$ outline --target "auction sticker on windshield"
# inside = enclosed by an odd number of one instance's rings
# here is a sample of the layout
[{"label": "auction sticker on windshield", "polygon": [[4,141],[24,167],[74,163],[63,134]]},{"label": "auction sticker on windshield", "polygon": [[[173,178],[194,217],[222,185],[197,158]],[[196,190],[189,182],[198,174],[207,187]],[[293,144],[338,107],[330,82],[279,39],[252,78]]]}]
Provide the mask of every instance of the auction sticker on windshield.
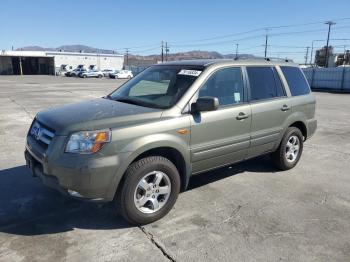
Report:
[{"label": "auction sticker on windshield", "polygon": [[183,69],[177,74],[182,75],[196,76],[196,77],[200,75],[202,71],[194,70],[189,70]]}]

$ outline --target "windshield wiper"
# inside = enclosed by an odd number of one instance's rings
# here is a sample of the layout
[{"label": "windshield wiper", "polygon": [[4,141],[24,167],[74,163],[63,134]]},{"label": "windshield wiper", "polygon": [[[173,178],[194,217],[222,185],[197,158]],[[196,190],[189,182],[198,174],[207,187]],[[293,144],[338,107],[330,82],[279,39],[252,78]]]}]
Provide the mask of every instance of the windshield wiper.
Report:
[{"label": "windshield wiper", "polygon": [[108,99],[119,102],[126,103],[140,106],[145,107],[155,108],[164,109],[164,107],[151,103],[144,101],[138,100],[140,99],[135,99],[131,97],[116,97],[114,98],[110,95],[108,95],[103,98]]},{"label": "windshield wiper", "polygon": [[[113,99],[115,101],[126,103],[137,105],[141,106],[145,106],[144,103],[143,103],[140,101],[135,100],[130,98],[125,97]],[[111,97],[110,99],[112,99]]]}]

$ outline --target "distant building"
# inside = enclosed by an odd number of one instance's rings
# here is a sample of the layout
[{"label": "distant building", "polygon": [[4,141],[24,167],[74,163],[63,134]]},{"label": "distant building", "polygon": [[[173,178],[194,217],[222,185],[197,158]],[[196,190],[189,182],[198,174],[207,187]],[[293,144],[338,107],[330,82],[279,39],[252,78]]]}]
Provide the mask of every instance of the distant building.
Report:
[{"label": "distant building", "polygon": [[[327,47],[325,46],[318,50],[316,50],[315,59],[315,64],[320,67],[325,67],[326,65],[326,51]],[[334,67],[335,65],[334,61],[333,48],[334,47],[330,46],[328,48],[328,67]]]},{"label": "distant building", "polygon": [[349,65],[350,65],[350,51],[348,50],[347,49],[344,53],[336,54],[335,61],[336,66]]},{"label": "distant building", "polygon": [[77,52],[40,51],[6,51],[4,50],[0,52],[0,75],[53,75],[60,71],[75,69],[78,65],[82,65],[87,68],[94,67],[102,70],[105,69],[114,69],[119,70],[123,68],[124,60],[124,55],[114,54],[83,53]]}]

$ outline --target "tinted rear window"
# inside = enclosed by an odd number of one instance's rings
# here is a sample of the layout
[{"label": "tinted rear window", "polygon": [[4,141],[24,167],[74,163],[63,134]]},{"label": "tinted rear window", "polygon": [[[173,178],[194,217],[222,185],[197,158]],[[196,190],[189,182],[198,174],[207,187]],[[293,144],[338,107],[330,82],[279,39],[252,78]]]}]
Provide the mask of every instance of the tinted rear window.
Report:
[{"label": "tinted rear window", "polygon": [[251,100],[254,101],[273,98],[278,97],[284,96],[284,91],[282,85],[275,68],[271,67],[247,67],[247,70],[249,79],[251,95]]},{"label": "tinted rear window", "polygon": [[310,93],[310,89],[308,84],[301,70],[297,67],[281,66],[281,69],[286,79],[290,89],[292,96],[296,96],[308,94]]}]

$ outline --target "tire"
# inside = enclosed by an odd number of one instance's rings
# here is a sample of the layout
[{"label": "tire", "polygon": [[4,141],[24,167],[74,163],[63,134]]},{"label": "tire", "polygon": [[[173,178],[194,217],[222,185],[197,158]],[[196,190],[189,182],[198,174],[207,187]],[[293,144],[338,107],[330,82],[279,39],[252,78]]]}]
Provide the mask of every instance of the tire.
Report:
[{"label": "tire", "polygon": [[303,148],[303,143],[304,139],[302,133],[298,128],[294,127],[289,127],[286,131],[283,137],[279,147],[272,155],[272,159],[277,168],[281,170],[288,170],[296,166],[299,161],[302,154]]},{"label": "tire", "polygon": [[98,75],[98,78],[102,78],[104,76],[102,75]]},{"label": "tire", "polygon": [[81,77],[86,78],[87,78],[87,75],[84,75]]},{"label": "tire", "polygon": [[131,78],[130,74],[127,78],[127,79],[131,79]]},{"label": "tire", "polygon": [[[173,207],[180,191],[180,176],[178,170],[172,162],[166,158],[159,156],[151,156],[139,160],[131,164],[126,171],[125,175],[125,179],[122,185],[120,192],[117,192],[116,204],[122,216],[130,223],[136,225],[144,225],[158,220],[166,215]],[[157,177],[162,177],[159,184],[157,188]],[[159,192],[168,192],[166,195]],[[158,203],[158,207],[156,208],[157,204],[153,204],[153,202]]]}]

